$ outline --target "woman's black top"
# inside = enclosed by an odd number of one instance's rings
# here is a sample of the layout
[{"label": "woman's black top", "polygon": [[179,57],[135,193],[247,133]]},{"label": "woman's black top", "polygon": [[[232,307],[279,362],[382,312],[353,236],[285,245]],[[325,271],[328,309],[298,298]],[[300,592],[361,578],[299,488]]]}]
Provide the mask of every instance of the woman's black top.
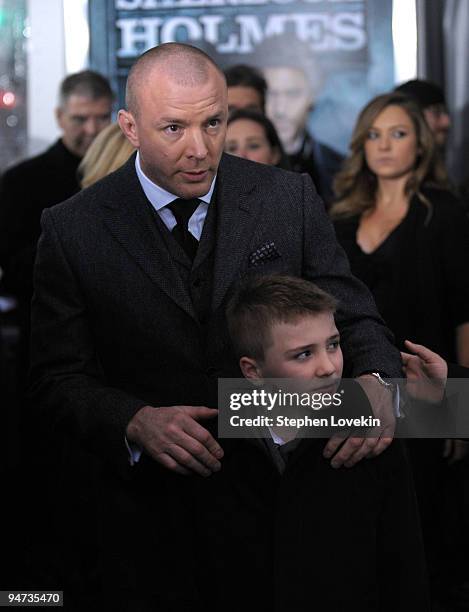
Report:
[{"label": "woman's black top", "polygon": [[453,195],[443,190],[428,189],[423,192],[431,206],[424,204],[418,197],[414,196],[404,219],[373,252],[365,254],[355,240],[360,216],[335,221],[337,238],[349,257],[352,272],[366,284],[374,295],[377,306],[388,326],[395,333],[397,345],[402,349],[405,338],[423,344],[450,360],[455,360],[455,327],[469,321],[469,221],[463,209]]}]

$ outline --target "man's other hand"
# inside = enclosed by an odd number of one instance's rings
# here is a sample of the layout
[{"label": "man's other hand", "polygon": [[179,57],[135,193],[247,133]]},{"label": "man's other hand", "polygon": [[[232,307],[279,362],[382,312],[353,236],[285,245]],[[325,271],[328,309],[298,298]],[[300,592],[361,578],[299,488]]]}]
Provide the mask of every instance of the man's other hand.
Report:
[{"label": "man's other hand", "polygon": [[366,393],[371,406],[374,417],[380,419],[380,426],[373,428],[367,437],[348,437],[338,434],[331,437],[324,449],[323,454],[326,458],[332,457],[331,462],[332,467],[337,468],[342,466],[351,467],[363,459],[377,456],[383,452],[392,442],[394,435],[396,421],[393,403],[394,398],[391,389],[384,386],[372,375],[364,374],[356,379]]},{"label": "man's other hand", "polygon": [[197,422],[200,420],[216,418],[218,410],[205,407],[185,406],[157,407],[145,406],[137,412],[127,426],[126,433],[127,439],[143,448],[151,457],[168,469],[183,475],[197,474],[206,477],[221,469],[220,460],[223,456],[223,450],[209,432]]}]

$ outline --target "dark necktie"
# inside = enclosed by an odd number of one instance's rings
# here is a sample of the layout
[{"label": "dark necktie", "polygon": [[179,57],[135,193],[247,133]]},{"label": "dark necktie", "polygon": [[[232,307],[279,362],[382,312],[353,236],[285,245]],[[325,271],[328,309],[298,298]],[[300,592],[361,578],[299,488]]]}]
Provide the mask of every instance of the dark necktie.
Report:
[{"label": "dark necktie", "polygon": [[200,205],[200,200],[196,199],[190,199],[186,200],[182,199],[177,199],[167,205],[173,214],[178,224],[173,228],[172,233],[173,235],[182,247],[192,262],[194,260],[198,246],[198,240],[189,232],[188,225],[189,221],[196,209]]}]

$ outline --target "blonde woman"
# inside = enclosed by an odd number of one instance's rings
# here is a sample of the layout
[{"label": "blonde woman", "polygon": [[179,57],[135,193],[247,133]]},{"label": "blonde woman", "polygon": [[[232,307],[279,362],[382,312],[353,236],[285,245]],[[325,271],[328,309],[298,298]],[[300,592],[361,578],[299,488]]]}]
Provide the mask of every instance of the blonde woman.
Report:
[{"label": "blonde woman", "polygon": [[80,180],[81,187],[84,188],[88,187],[107,175],[116,170],[124,164],[135,150],[122,132],[118,124],[114,123],[104,129],[95,139],[87,151],[78,168],[78,173]]}]

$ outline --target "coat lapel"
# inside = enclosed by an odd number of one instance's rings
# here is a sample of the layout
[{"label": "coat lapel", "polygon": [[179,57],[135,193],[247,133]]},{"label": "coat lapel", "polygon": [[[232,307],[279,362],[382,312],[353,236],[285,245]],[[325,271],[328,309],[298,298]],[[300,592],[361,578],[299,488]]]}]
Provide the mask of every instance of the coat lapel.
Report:
[{"label": "coat lapel", "polygon": [[159,286],[169,297],[192,317],[198,320],[189,295],[171,255],[166,246],[163,238],[155,226],[151,217],[150,205],[147,200],[136,175],[134,163],[135,156],[133,156],[119,172],[119,180],[117,176],[109,191],[109,198],[100,204],[105,208],[105,224],[115,238],[153,282]]},{"label": "coat lapel", "polygon": [[[190,296],[161,234],[155,229],[148,206],[150,206],[142,189],[135,172],[135,158],[133,155],[122,169],[115,174],[113,182],[109,184],[108,196],[100,203],[105,209],[105,224],[114,237],[147,275],[154,282],[174,301],[193,318],[197,318]],[[249,245],[263,207],[263,203],[257,187],[254,173],[245,172],[238,167],[238,161],[230,156],[223,155],[217,176],[216,219],[216,238],[212,310],[215,311],[221,304],[228,290],[249,254]],[[205,257],[199,257],[196,263],[200,263]]]},{"label": "coat lapel", "polygon": [[217,221],[212,309],[214,311],[220,306],[229,288],[249,254],[249,247],[254,229],[256,228],[263,205],[254,177],[236,167],[236,160],[230,156],[223,155],[217,178]]}]

